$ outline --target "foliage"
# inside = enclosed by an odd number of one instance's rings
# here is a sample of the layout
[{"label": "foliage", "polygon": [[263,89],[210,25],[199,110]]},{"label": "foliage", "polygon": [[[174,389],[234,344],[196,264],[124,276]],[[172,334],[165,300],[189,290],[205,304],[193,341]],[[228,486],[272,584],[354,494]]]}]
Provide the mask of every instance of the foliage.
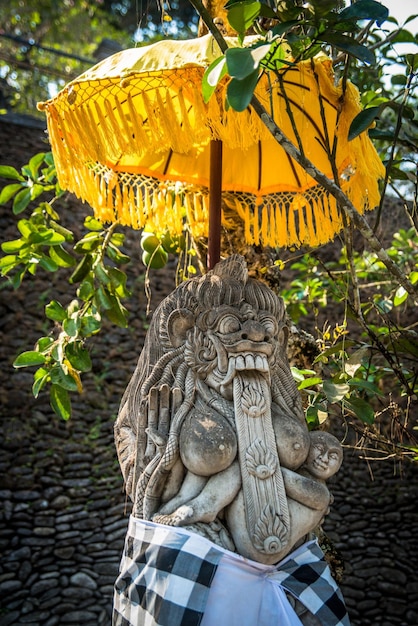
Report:
[{"label": "foliage", "polygon": [[[45,100],[100,59],[101,46],[116,50],[132,46],[140,26],[143,40],[164,36],[165,27],[157,3],[149,3],[144,1],[122,0],[118,2],[111,0],[65,0],[61,3],[48,0],[11,0],[0,5],[0,113],[10,109],[14,112],[36,114],[36,103]],[[181,17],[176,24],[177,28],[171,27],[172,32],[182,29],[187,34],[197,21],[193,10],[187,0],[179,0],[171,4],[174,11],[181,6]]]},{"label": "foliage", "polygon": [[[45,306],[45,317],[54,322],[54,330],[48,335],[39,338],[34,349],[20,354],[13,363],[15,367],[35,366],[39,369],[34,373],[33,393],[36,398],[45,385],[50,384],[50,400],[54,411],[66,420],[71,415],[71,403],[68,391],[82,391],[80,373],[91,370],[91,361],[89,353],[85,346],[85,340],[100,331],[104,317],[120,327],[127,327],[127,311],[122,302],[130,293],[126,285],[127,277],[122,268],[130,259],[122,250],[125,234],[116,231],[116,225],[105,227],[93,217],[87,217],[84,224],[86,231],[84,236],[75,243],[73,233],[60,224],[60,217],[53,204],[62,193],[55,181],[55,170],[51,153],[40,153],[33,157],[20,173],[14,167],[0,166],[0,176],[15,181],[2,189],[0,202],[5,203],[13,198],[12,209],[17,216],[25,212],[33,199],[39,202],[28,218],[20,218],[17,223],[21,238],[2,243],[2,249],[5,254],[0,261],[0,272],[8,277],[14,288],[18,288],[26,274],[35,275],[40,268],[49,272],[72,268],[68,280],[76,291],[75,296],[66,307],[54,299]],[[52,190],[57,194],[49,201],[45,199]]]},{"label": "foliage", "polygon": [[[410,227],[396,232],[384,251],[411,289],[407,291],[374,251],[369,251],[369,235],[365,234],[363,253],[355,252],[351,227],[344,230],[340,259],[330,262],[322,250],[291,253],[287,259],[284,251],[276,250],[277,266],[290,268],[297,276],[283,292],[290,316],[304,327],[305,320],[315,316],[318,353],[311,369],[294,368],[294,375],[305,398],[307,420],[314,426],[336,413],[350,419],[364,441],[372,442],[383,455],[418,459],[418,446],[412,437],[413,408],[418,392],[418,346],[413,293],[418,283],[418,253],[417,180],[411,165],[416,156],[416,57],[394,58],[392,49],[393,41],[417,39],[402,26],[390,34],[383,29],[388,10],[377,1],[360,0],[348,6],[329,0],[284,0],[265,3],[249,0],[229,0],[226,6],[230,26],[236,31],[242,46],[227,50],[207,69],[202,86],[204,97],[210,100],[220,80],[228,80],[227,105],[242,111],[253,101],[254,88],[263,72],[287,66],[281,43],[284,36],[297,62],[325,50],[333,59],[336,73],[344,83],[350,77],[360,87],[365,108],[351,124],[350,138],[367,131],[373,135],[388,169],[381,202],[389,184],[401,198]],[[35,348],[17,357],[15,367],[36,366],[33,391],[35,396],[49,383],[53,410],[66,419],[70,413],[69,392],[80,389],[82,373],[92,367],[85,341],[100,329],[103,316],[120,325],[129,324],[122,301],[129,295],[123,265],[130,259],[116,226],[105,227],[93,218],[86,220],[86,234],[78,241],[59,224],[60,191],[56,185],[51,155],[45,154],[34,156],[20,173],[12,168],[0,167],[0,176],[12,181],[1,191],[0,204],[11,203],[18,220],[20,238],[2,245],[5,255],[0,263],[0,270],[16,289],[25,275],[35,274],[39,268],[46,271],[71,270],[70,283],[76,287],[76,297],[66,306],[54,301],[46,305],[45,315],[55,323],[55,331],[37,341]],[[153,233],[144,233],[141,243],[147,266],[163,265],[169,253],[179,253],[185,242],[171,241],[169,232],[157,238]],[[333,326],[322,316],[329,302],[341,303],[341,318]],[[381,425],[389,417],[397,420],[400,435],[385,434]],[[261,35],[256,45],[244,46],[247,30]],[[401,66],[389,83],[385,72],[396,61]],[[37,204],[29,218],[19,216],[30,209],[32,200]],[[207,26],[222,40],[221,34],[209,19]],[[203,14],[200,0],[189,0]],[[400,188],[399,181],[410,183]]]},{"label": "foliage", "polygon": [[[292,319],[303,327],[307,319],[316,319],[315,332],[317,336],[318,354],[311,370],[294,369],[294,374],[305,397],[307,420],[315,426],[341,411],[363,435],[367,432],[369,441],[378,437],[381,453],[414,458],[418,451],[413,438],[407,436],[406,430],[397,441],[378,429],[379,417],[384,418],[389,423],[389,416],[401,431],[406,424],[414,422],[414,410],[418,393],[418,337],[415,307],[407,293],[385,272],[382,264],[375,254],[367,252],[361,253],[342,247],[338,261],[328,260],[318,250],[289,261],[290,268],[297,276],[281,294],[286,303],[288,312]],[[395,233],[387,252],[397,260],[414,284],[418,283],[418,234],[415,227]],[[332,326],[324,315],[332,303],[341,303],[341,321]]]},{"label": "foliage", "polygon": [[[265,70],[275,71],[292,64],[284,58],[282,42],[284,37],[296,62],[310,58],[322,51],[332,56],[336,73],[345,82],[349,76],[360,89],[364,109],[353,121],[348,135],[351,140],[370,128],[370,136],[377,140],[387,166],[387,182],[408,181],[416,185],[416,167],[417,121],[415,115],[418,103],[416,94],[418,55],[409,54],[399,57],[392,47],[397,43],[416,43],[418,38],[402,26],[389,33],[383,26],[388,17],[388,10],[381,4],[372,0],[360,0],[343,9],[338,3],[319,0],[303,3],[290,0],[275,2],[273,8],[255,0],[230,0],[226,5],[229,23],[237,32],[242,48],[228,49],[208,67],[203,80],[203,92],[206,102],[211,98],[218,84],[226,76],[230,77],[227,90],[227,102],[234,110],[243,111],[250,104],[257,83]],[[245,34],[251,28],[261,36],[256,43],[244,47]],[[389,69],[394,65],[399,66],[399,73],[392,74],[388,85]]]}]

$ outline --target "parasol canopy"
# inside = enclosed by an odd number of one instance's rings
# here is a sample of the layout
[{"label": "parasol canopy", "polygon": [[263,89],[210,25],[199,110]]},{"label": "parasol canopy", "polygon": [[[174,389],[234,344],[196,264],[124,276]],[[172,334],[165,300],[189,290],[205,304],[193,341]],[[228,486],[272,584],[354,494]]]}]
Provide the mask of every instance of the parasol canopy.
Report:
[{"label": "parasol canopy", "polygon": [[[159,232],[169,230],[172,235],[181,234],[186,220],[193,237],[207,236],[210,176],[210,147],[214,140],[222,142],[223,152],[221,176],[223,219],[232,211],[243,221],[246,243],[273,246],[315,246],[329,241],[343,226],[343,220],[334,198],[283,150],[251,107],[241,113],[225,107],[226,78],[219,84],[213,97],[205,104],[201,88],[204,71],[221,53],[212,35],[184,41],[161,41],[148,46],[122,51],[103,61],[70,83],[55,97],[38,106],[46,112],[50,141],[56,162],[59,184],[90,204],[99,219]],[[360,110],[358,90],[348,82],[344,95],[341,86],[335,84],[331,60],[322,55],[313,59],[263,73],[254,93],[285,135],[328,177],[337,181],[359,212],[374,208],[379,202],[378,179],[384,175],[384,168],[366,132],[348,143],[348,128]],[[236,39],[227,38],[229,46],[238,46]],[[331,153],[335,155],[336,173],[332,166]]]}]

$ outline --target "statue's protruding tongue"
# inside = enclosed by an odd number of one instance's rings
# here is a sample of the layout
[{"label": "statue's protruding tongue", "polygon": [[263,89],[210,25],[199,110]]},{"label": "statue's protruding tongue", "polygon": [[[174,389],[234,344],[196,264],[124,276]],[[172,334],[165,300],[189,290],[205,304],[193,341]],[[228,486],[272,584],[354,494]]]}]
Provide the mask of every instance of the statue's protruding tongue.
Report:
[{"label": "statue's protruding tongue", "polygon": [[289,512],[271,417],[271,408],[270,389],[265,376],[255,370],[236,372],[233,384],[233,395],[240,464],[248,533],[255,548],[262,553],[271,555],[282,551],[289,541]]}]

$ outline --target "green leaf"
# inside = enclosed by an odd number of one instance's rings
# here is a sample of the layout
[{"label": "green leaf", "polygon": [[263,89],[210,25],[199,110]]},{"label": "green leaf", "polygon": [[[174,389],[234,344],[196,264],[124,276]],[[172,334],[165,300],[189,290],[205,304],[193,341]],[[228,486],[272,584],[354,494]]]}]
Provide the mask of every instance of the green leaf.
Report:
[{"label": "green leaf", "polygon": [[355,19],[355,21],[365,19],[376,20],[379,26],[385,21],[389,14],[388,9],[379,2],[372,0],[358,0],[339,13],[339,20]]},{"label": "green leaf", "polygon": [[202,83],[202,92],[205,103],[208,103],[216,88],[219,83],[226,74],[227,70],[226,59],[224,55],[214,60],[206,70],[203,76]]},{"label": "green leaf", "polygon": [[95,292],[93,281],[87,279],[82,282],[79,287],[77,291],[77,296],[82,300],[86,302],[90,300],[93,296]]},{"label": "green leaf", "polygon": [[19,192],[18,192],[14,198],[12,211],[16,216],[25,210],[29,204],[31,200],[31,191],[28,187]]},{"label": "green leaf", "polygon": [[53,338],[49,336],[45,337],[43,337],[39,338],[36,345],[38,350],[41,352],[43,352],[49,348],[54,342]]},{"label": "green leaf", "polygon": [[363,359],[369,355],[369,348],[364,346],[352,354],[349,359],[345,362],[344,367],[345,372],[350,376],[353,377],[362,364]]},{"label": "green leaf", "polygon": [[23,247],[27,246],[26,242],[21,238],[22,239],[10,240],[12,241],[7,241],[1,244],[1,249],[7,254],[12,254],[20,251]]},{"label": "green leaf", "polygon": [[59,364],[56,364],[51,370],[50,374],[52,383],[60,386],[69,391],[78,391],[78,386],[76,380],[69,374],[67,374]]},{"label": "green leaf", "polygon": [[249,0],[249,1],[240,2],[233,5],[227,10],[227,17],[229,22],[232,27],[238,34],[239,43],[242,43],[244,37],[247,30],[248,30],[260,13],[261,7],[261,3],[256,1]]},{"label": "green leaf", "polygon": [[401,286],[399,286],[395,294],[393,301],[394,306],[396,307],[401,305],[408,297],[408,292]]},{"label": "green leaf", "polygon": [[125,328],[128,326],[128,316],[129,314],[127,310],[120,302],[118,298],[114,296],[109,294],[110,307],[105,310],[105,314],[108,319],[113,323],[120,327]]},{"label": "green leaf", "polygon": [[296,382],[304,381],[306,377],[313,376],[317,373],[313,370],[307,369],[300,369],[294,366],[291,366],[291,370],[292,376]]},{"label": "green leaf", "polygon": [[99,308],[103,309],[105,311],[111,308],[112,307],[112,303],[110,299],[110,295],[108,291],[105,287],[101,286],[96,290],[95,294],[95,298],[97,302]]},{"label": "green leaf", "polygon": [[392,75],[390,79],[392,85],[402,85],[402,86],[406,85],[407,80],[407,76],[400,74],[395,74],[397,75]]},{"label": "green leaf", "polygon": [[30,186],[31,194],[31,200],[34,200],[40,196],[45,191],[46,191],[45,187],[39,184],[34,184],[31,188]]},{"label": "green leaf", "polygon": [[92,364],[89,352],[79,343],[71,343],[66,346],[65,351],[66,356],[72,367],[81,372],[86,372],[91,370]]},{"label": "green leaf", "polygon": [[32,393],[35,398],[37,398],[40,392],[45,385],[49,379],[49,371],[44,368],[39,368],[34,375],[34,382],[32,388]]},{"label": "green leaf", "polygon": [[22,353],[17,357],[13,363],[13,367],[17,368],[30,366],[41,365],[45,363],[46,359],[44,355],[39,352],[35,351],[27,351]]},{"label": "green leaf", "polygon": [[3,275],[5,275],[12,269],[18,265],[19,265],[20,261],[19,257],[15,255],[7,255],[1,258],[0,259],[0,269]]},{"label": "green leaf", "polygon": [[[64,237],[65,241],[72,242],[74,239],[74,235],[72,231],[64,227],[52,218],[49,223],[52,229],[54,230]],[[48,203],[42,203],[42,206],[45,207],[45,210],[50,209],[52,209]],[[56,215],[56,219],[58,216],[54,211],[54,215]]]},{"label": "green leaf", "polygon": [[53,409],[56,414],[63,419],[67,421],[71,415],[71,404],[68,391],[57,384],[52,384],[50,392],[50,402]]},{"label": "green leaf", "polygon": [[75,252],[89,252],[93,251],[99,247],[102,243],[104,239],[102,233],[93,232],[88,233],[80,240],[75,244],[74,249]]},{"label": "green leaf", "polygon": [[113,244],[118,247],[122,246],[124,244],[125,238],[125,233],[115,232],[111,235],[110,242]]},{"label": "green leaf", "polygon": [[273,37],[274,36],[280,36],[284,34],[295,26],[299,24],[300,24],[299,20],[287,20],[289,21],[281,22],[282,23],[276,25],[272,30]]},{"label": "green leaf", "polygon": [[81,260],[76,267],[74,271],[71,275],[69,279],[70,284],[81,282],[89,273],[91,269],[92,265],[92,257],[90,254],[86,254]]},{"label": "green leaf", "polygon": [[125,273],[117,268],[109,268],[109,271],[108,271],[112,286],[114,290],[119,297],[128,297],[131,295],[129,290],[126,288],[127,276]]},{"label": "green leaf", "polygon": [[44,243],[46,243],[50,245],[51,246],[59,246],[65,242],[66,240],[65,236],[54,230],[49,228],[50,229],[47,229],[43,235]]},{"label": "green leaf", "polygon": [[52,260],[60,267],[64,267],[66,268],[74,266],[76,262],[74,258],[59,244],[49,248],[49,255]]},{"label": "green leaf", "polygon": [[364,391],[366,391],[375,396],[383,397],[384,395],[377,386],[373,383],[369,381],[358,378],[353,378],[348,381],[349,386]]},{"label": "green leaf", "polygon": [[308,406],[306,413],[306,417],[310,430],[314,428],[318,428],[322,423],[326,421],[328,414],[326,404],[325,402]]},{"label": "green leaf", "polygon": [[95,334],[100,331],[101,325],[101,318],[93,315],[88,315],[81,318],[81,325],[82,333],[84,337],[88,337]]},{"label": "green leaf", "polygon": [[357,137],[363,132],[367,130],[374,121],[380,114],[383,109],[379,106],[373,106],[365,109],[358,114],[356,116],[351,123],[348,135],[348,140],[350,141]]},{"label": "green leaf", "polygon": [[94,273],[97,278],[102,284],[106,285],[110,284],[111,280],[107,269],[102,263],[98,263],[94,268]]},{"label": "green leaf", "polygon": [[22,189],[22,185],[18,183],[14,183],[6,186],[1,190],[0,195],[0,205],[3,205],[7,203],[18,191]]},{"label": "green leaf", "polygon": [[409,31],[405,29],[400,29],[392,39],[391,37],[391,44],[396,43],[416,43],[416,36]]},{"label": "green leaf", "polygon": [[253,96],[254,90],[257,84],[259,76],[258,70],[255,71],[242,80],[234,79],[231,80],[227,88],[227,99],[230,107],[239,112],[244,111],[249,105]]},{"label": "green leaf", "polygon": [[30,160],[28,164],[30,173],[32,178],[35,179],[38,177],[38,172],[40,165],[44,162],[45,154],[46,153],[37,153],[37,154],[33,156]]},{"label": "green leaf", "polygon": [[231,77],[239,80],[243,80],[253,73],[259,66],[260,62],[270,49],[270,44],[266,45],[262,45],[252,49],[246,48],[229,48],[225,54],[227,64],[228,72]]},{"label": "green leaf", "polygon": [[327,32],[318,35],[318,39],[330,44],[340,50],[359,59],[360,60],[371,65],[375,63],[376,59],[375,58],[374,52],[363,45],[359,44],[352,38],[342,34]]},{"label": "green leaf", "polygon": [[299,383],[298,388],[300,390],[320,384],[324,381],[321,377],[313,377],[311,378],[307,378],[303,380],[303,381]]},{"label": "green leaf", "polygon": [[344,398],[350,390],[349,384],[338,384],[334,383],[330,380],[326,380],[323,384],[323,390],[329,402],[332,403],[338,402]]},{"label": "green leaf", "polygon": [[110,243],[107,247],[106,249],[106,253],[109,258],[115,263],[119,265],[126,264],[130,262],[131,260],[129,256],[124,254],[117,249],[119,248],[117,248]]},{"label": "green leaf", "polygon": [[63,325],[63,329],[68,336],[73,337],[77,337],[79,330],[81,326],[81,322],[79,317],[71,317],[73,318],[68,318],[64,320]]},{"label": "green leaf", "polygon": [[46,153],[45,152],[44,158],[45,162],[48,166],[52,167],[56,164],[54,164],[54,160],[52,152],[51,151]]},{"label": "green leaf", "polygon": [[408,66],[412,71],[416,71],[418,68],[418,54],[414,54],[410,53],[411,54],[406,54],[404,57],[406,62]]},{"label": "green leaf", "polygon": [[39,260],[39,265],[44,269],[50,272],[54,272],[58,270],[58,265],[50,257],[42,256]]},{"label": "green leaf", "polygon": [[15,290],[19,288],[26,272],[26,267],[22,267],[24,268],[21,268],[15,273],[11,279],[11,283],[13,287]]},{"label": "green leaf", "polygon": [[61,322],[67,318],[67,312],[61,304],[57,300],[53,300],[45,306],[45,311],[46,317],[52,320]]},{"label": "green leaf", "polygon": [[24,238],[28,239],[35,227],[33,223],[30,220],[26,219],[20,219],[17,224],[17,228]]},{"label": "green leaf", "polygon": [[390,177],[391,181],[396,180],[402,180],[406,181],[409,180],[407,173],[400,169],[400,168],[393,165],[390,169],[389,172]]},{"label": "green leaf", "polygon": [[84,225],[88,230],[93,231],[103,231],[104,229],[103,223],[98,220],[92,216],[87,216],[84,221]]},{"label": "green leaf", "polygon": [[396,113],[400,113],[402,117],[408,120],[414,120],[415,115],[415,111],[412,107],[406,106],[404,104],[393,101],[388,101],[387,106],[393,109]]},{"label": "green leaf", "polygon": [[345,406],[355,413],[356,416],[363,422],[369,424],[374,424],[374,410],[367,401],[361,398],[356,398],[350,397],[350,399],[345,401]]},{"label": "green leaf", "polygon": [[8,179],[23,181],[25,180],[14,167],[10,166],[2,165],[0,167],[0,177]]}]

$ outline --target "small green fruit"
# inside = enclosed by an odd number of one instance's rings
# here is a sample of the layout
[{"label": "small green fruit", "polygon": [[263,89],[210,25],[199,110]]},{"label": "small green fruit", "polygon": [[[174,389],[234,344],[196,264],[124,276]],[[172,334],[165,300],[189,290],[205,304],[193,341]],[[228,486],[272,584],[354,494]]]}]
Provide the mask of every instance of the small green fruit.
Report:
[{"label": "small green fruit", "polygon": [[141,246],[143,250],[149,253],[153,253],[160,245],[161,243],[159,239],[155,234],[151,233],[144,233],[141,238]]},{"label": "small green fruit", "polygon": [[168,255],[166,251],[160,246],[159,248],[155,249],[153,253],[148,252],[144,250],[142,257],[142,262],[148,267],[152,269],[159,269],[163,268],[166,264],[168,260]]}]

